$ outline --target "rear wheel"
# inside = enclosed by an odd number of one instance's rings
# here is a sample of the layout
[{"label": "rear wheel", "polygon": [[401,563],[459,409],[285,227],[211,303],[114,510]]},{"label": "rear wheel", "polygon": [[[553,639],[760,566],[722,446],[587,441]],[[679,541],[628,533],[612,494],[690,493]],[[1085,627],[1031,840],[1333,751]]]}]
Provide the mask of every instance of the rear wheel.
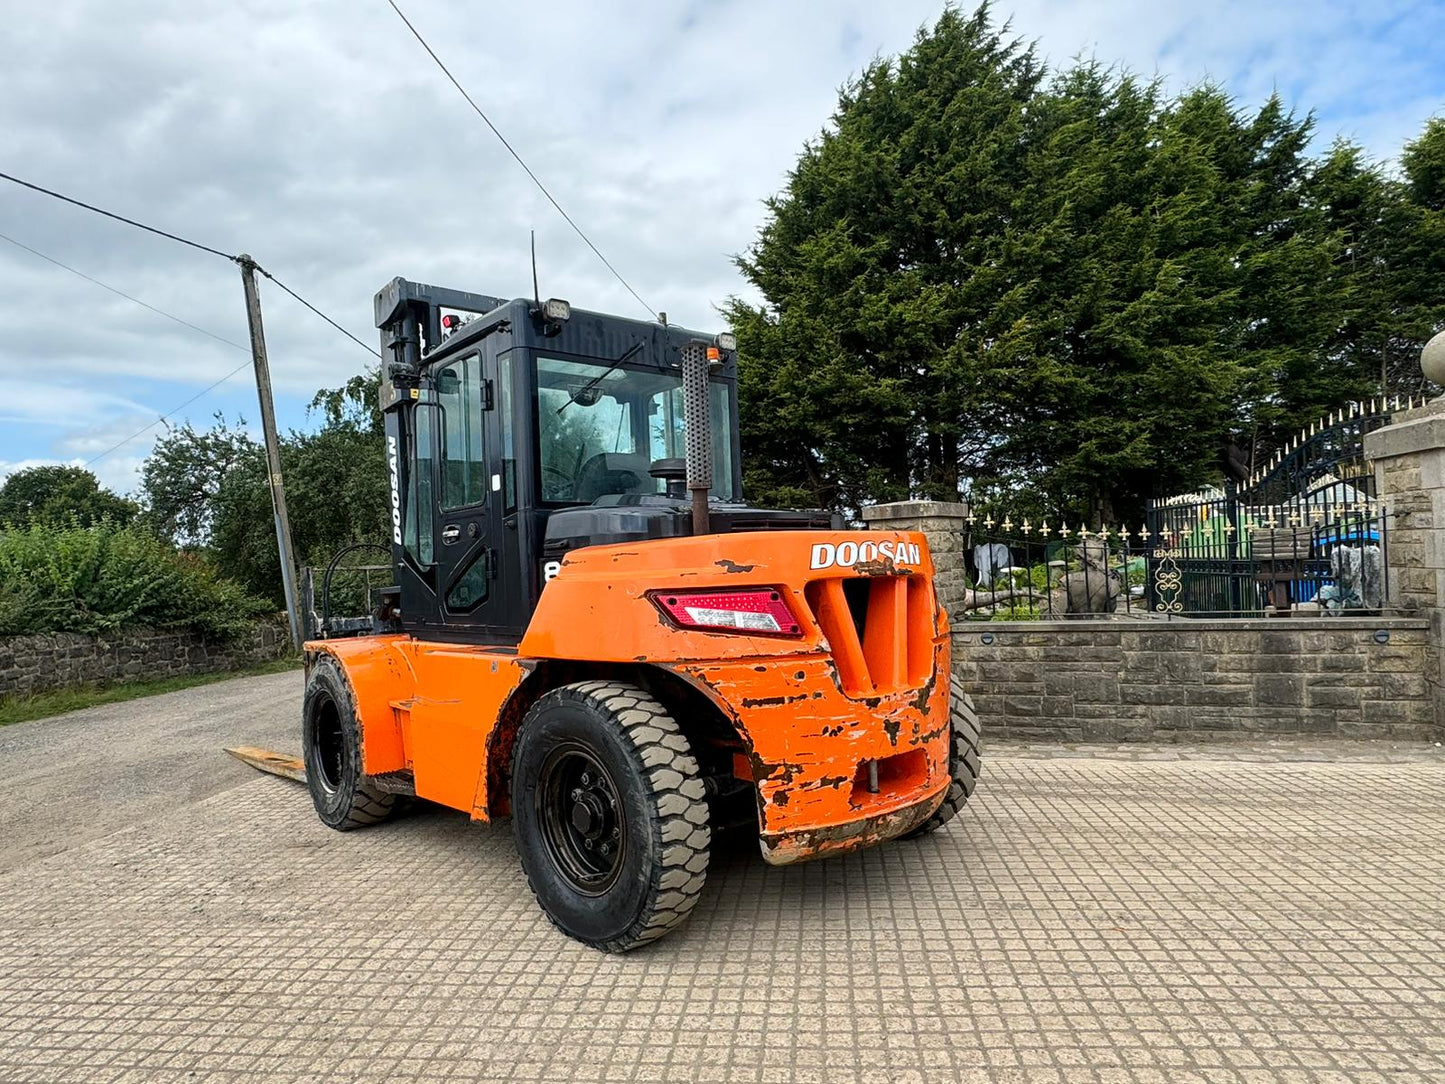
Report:
[{"label": "rear wheel", "polygon": [[398,796],[379,790],[369,783],[362,770],[361,735],[350,686],[334,657],[323,655],[313,665],[306,687],[303,704],[303,751],[308,787],[319,818],[331,828],[345,831],[376,823],[392,815]]},{"label": "rear wheel", "polygon": [[528,712],[515,744],[512,769],[512,803],[517,849],[531,889],[550,920],[568,935],[603,951],[623,952],[656,939],[683,922],[696,903],[705,881],[711,836],[705,792],[688,741],[663,706],[637,686],[619,682],[591,681],[564,686],[541,697]]},{"label": "rear wheel", "polygon": [[979,747],[981,734],[980,724],[971,698],[956,678],[950,678],[950,710],[951,740],[949,758],[951,782],[943,802],[930,818],[902,838],[917,838],[937,830],[954,818],[966,803],[976,787],[981,767]]}]

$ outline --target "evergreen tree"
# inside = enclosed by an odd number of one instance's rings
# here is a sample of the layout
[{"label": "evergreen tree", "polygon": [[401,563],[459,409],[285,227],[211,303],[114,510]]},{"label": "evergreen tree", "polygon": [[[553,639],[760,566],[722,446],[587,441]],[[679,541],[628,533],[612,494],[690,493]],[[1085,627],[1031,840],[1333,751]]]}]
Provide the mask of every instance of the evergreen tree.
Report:
[{"label": "evergreen tree", "polygon": [[1403,196],[1382,231],[1393,255],[1387,301],[1391,316],[1387,349],[1382,351],[1381,371],[1385,394],[1394,395],[1434,393],[1437,389],[1429,388],[1418,366],[1420,348],[1436,333],[1445,329],[1445,219],[1445,119],[1433,118],[1419,137],[1405,146],[1402,156]]},{"label": "evergreen tree", "polygon": [[[842,91],[831,125],[805,147],[741,268],[766,302],[730,306],[739,339],[746,484],[754,499],[853,508],[867,501],[1008,491],[1095,521],[1137,517],[1146,499],[1248,473],[1295,431],[1330,409],[1378,389],[1380,355],[1411,361],[1443,313],[1436,305],[1445,246],[1445,125],[1433,124],[1404,155],[1405,180],[1393,183],[1346,144],[1316,162],[1307,152],[1314,126],[1273,97],[1256,111],[1241,110],[1220,87],[1205,84],[1165,101],[1159,86],[1086,60],[1046,77],[1030,48],[991,28],[987,6],[966,17],[951,8],[901,58],[874,63]],[[1391,360],[1385,367],[1394,392],[1404,377]]]},{"label": "evergreen tree", "polygon": [[990,28],[986,8],[968,18],[949,8],[898,62],[878,61],[844,90],[832,126],[805,148],[783,194],[769,201],[770,219],[741,268],[768,300],[762,309],[735,301],[730,314],[743,346],[744,430],[749,486],[761,498],[839,505],[917,495],[954,496],[970,456],[984,453],[988,436],[972,424],[989,396],[979,365],[998,334],[999,299],[1009,288],[1003,239],[1024,179],[1027,111],[1043,73],[1032,50]]}]

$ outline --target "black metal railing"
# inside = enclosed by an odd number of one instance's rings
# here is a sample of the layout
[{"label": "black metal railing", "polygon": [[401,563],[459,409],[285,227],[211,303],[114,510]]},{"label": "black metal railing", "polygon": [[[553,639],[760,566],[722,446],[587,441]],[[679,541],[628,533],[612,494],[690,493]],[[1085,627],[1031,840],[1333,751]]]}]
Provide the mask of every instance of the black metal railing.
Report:
[{"label": "black metal railing", "polygon": [[1304,610],[1326,614],[1377,613],[1386,606],[1386,518],[1378,501],[1327,481],[1318,489],[1284,505],[1253,506],[1221,491],[1161,502],[1139,529],[1058,525],[1057,521],[1001,523],[988,516],[970,522],[966,558],[969,581],[964,597],[950,602],[953,621],[1074,619],[1115,614],[1144,618],[1267,616]]},{"label": "black metal railing", "polygon": [[1032,523],[1026,518],[1015,524],[1006,516],[1001,523],[986,514],[970,518],[965,558],[969,579],[964,597],[949,599],[952,621],[1001,620],[1039,620],[1088,617],[1117,613],[1143,613],[1147,605],[1147,545],[1125,529],[1094,530],[1049,520]]},{"label": "black metal railing", "polygon": [[1240,496],[1248,503],[1259,505],[1282,504],[1315,489],[1325,480],[1349,484],[1368,496],[1375,496],[1373,472],[1364,456],[1364,439],[1367,434],[1390,423],[1393,413],[1407,404],[1398,399],[1392,401],[1381,399],[1352,404],[1321,419],[1289,440],[1237,487]]},{"label": "black metal railing", "polygon": [[1315,487],[1277,504],[1252,504],[1232,488],[1160,501],[1148,511],[1148,524],[1155,543],[1146,560],[1149,604],[1158,612],[1190,614],[1251,615],[1286,612],[1303,603],[1313,603],[1325,614],[1379,612],[1386,604],[1387,519],[1381,504],[1359,486],[1319,475]]},{"label": "black metal railing", "polygon": [[1322,612],[1377,612],[1386,605],[1386,516],[1376,498],[1374,474],[1364,455],[1364,436],[1388,423],[1401,401],[1376,400],[1348,405],[1303,430],[1243,482],[1227,481],[1220,487],[1154,501],[1147,507],[1145,528],[1156,542],[1147,559],[1148,600],[1157,611],[1175,613],[1252,614],[1287,611],[1302,603],[1316,603]]}]

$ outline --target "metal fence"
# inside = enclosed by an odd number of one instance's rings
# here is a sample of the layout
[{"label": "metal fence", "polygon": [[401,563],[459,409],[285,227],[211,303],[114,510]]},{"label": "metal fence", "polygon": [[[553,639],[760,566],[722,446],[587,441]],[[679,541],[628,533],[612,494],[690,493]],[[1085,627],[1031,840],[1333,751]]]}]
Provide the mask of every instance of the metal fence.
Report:
[{"label": "metal fence", "polygon": [[1157,617],[1220,617],[1283,614],[1305,609],[1326,614],[1376,614],[1387,606],[1387,516],[1375,493],[1374,477],[1363,455],[1364,435],[1386,424],[1403,403],[1379,401],[1351,405],[1303,431],[1244,481],[1151,502],[1139,529],[1061,525],[985,515],[970,518],[967,562],[971,586],[954,619],[1074,618],[1109,613]]},{"label": "metal fence", "polygon": [[970,518],[966,558],[970,586],[962,599],[951,600],[950,616],[955,622],[970,620],[1032,620],[1147,612],[1147,568],[1148,540],[1123,529],[1092,531],[1082,525],[1072,527],[1057,520],[1032,523],[1026,517],[1016,524],[1007,516],[1000,522],[985,514]]},{"label": "metal fence", "polygon": [[[1327,613],[1349,610],[1377,612],[1384,607],[1386,591],[1387,518],[1380,503],[1359,484],[1320,474],[1312,487],[1277,504],[1252,504],[1233,489],[1170,499],[1149,510],[1156,537],[1162,540],[1149,562],[1155,604],[1175,612],[1253,613],[1268,608],[1284,611],[1301,602],[1316,602]],[[1165,576],[1177,577],[1178,591],[1165,589]]]},{"label": "metal fence", "polygon": [[1346,500],[1303,507],[1234,505],[1222,495],[1172,503],[1155,527],[1090,529],[1084,526],[978,521],[972,527],[967,554],[970,588],[950,611],[955,620],[1073,619],[1112,614],[1140,617],[1244,617],[1286,613],[1301,609],[1328,614],[1379,612],[1386,604],[1386,520],[1375,501]]},{"label": "metal fence", "polygon": [[1364,456],[1364,436],[1388,423],[1401,401],[1377,400],[1349,405],[1306,428],[1242,483],[1227,481],[1221,488],[1150,502],[1145,523],[1165,543],[1149,565],[1155,583],[1154,604],[1170,612],[1253,613],[1286,611],[1299,603],[1316,602],[1324,613],[1377,612],[1386,604],[1387,518],[1376,498],[1374,473]]},{"label": "metal fence", "polygon": [[1315,603],[1325,614],[1352,611],[1375,613],[1384,608],[1386,592],[1387,521],[1380,504],[1351,485],[1325,478],[1316,489],[1278,505],[1251,505],[1230,493],[1174,502],[1151,511],[1160,543],[1147,561],[1152,605],[1162,612],[1256,615],[1271,610],[1282,613],[1301,603]]}]

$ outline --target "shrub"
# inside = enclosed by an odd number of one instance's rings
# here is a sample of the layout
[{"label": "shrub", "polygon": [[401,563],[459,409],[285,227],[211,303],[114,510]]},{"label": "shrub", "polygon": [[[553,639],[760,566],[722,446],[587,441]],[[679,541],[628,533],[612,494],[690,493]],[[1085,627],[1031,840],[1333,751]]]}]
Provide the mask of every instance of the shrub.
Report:
[{"label": "shrub", "polygon": [[38,524],[0,529],[0,635],[65,631],[92,635],[129,626],[189,629],[225,638],[236,636],[269,608],[266,603],[250,597],[236,584],[220,577],[207,561],[193,554],[178,552],[145,528],[104,520],[94,526]]}]

